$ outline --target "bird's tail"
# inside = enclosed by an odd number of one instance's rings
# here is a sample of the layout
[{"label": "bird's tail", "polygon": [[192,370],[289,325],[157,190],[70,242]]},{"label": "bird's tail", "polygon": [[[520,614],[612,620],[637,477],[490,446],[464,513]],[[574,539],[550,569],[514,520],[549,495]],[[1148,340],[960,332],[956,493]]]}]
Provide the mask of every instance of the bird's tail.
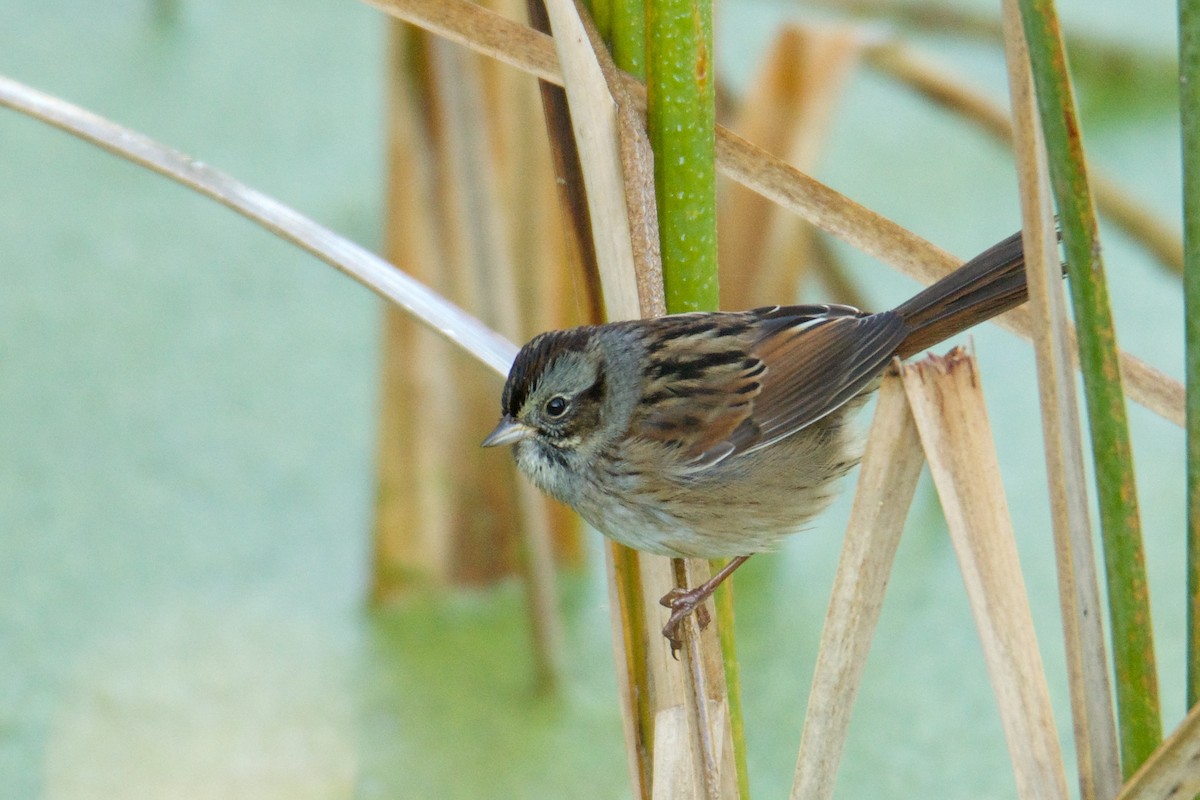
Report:
[{"label": "bird's tail", "polygon": [[996,244],[894,309],[905,322],[910,332],[897,348],[897,355],[903,358],[913,355],[975,325],[1023,303],[1027,298],[1025,263],[1021,234],[1017,233]]}]

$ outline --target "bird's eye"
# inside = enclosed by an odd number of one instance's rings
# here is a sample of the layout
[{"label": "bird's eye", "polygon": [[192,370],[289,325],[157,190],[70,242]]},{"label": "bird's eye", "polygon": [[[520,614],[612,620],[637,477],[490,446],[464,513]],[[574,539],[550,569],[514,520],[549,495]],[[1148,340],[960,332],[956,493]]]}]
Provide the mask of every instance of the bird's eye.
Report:
[{"label": "bird's eye", "polygon": [[561,396],[554,396],[547,401],[544,408],[547,415],[552,418],[558,418],[563,416],[566,412],[569,405],[567,400]]}]

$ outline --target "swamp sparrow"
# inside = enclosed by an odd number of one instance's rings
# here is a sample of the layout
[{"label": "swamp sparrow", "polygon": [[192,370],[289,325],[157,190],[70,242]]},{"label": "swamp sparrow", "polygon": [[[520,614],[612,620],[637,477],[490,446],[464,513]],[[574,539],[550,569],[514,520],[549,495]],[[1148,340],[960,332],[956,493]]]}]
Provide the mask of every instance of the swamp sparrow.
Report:
[{"label": "swamp sparrow", "polygon": [[662,602],[673,611],[663,632],[676,644],[679,623],[752,553],[771,550],[830,503],[837,480],[857,463],[861,445],[847,421],[877,386],[881,373],[893,358],[905,358],[1025,301],[1026,285],[1021,236],[1016,233],[892,310],[873,314],[842,305],[775,306],[740,312],[700,312],[546,332],[532,339],[518,353],[502,393],[502,418],[483,446],[514,445],[515,462],[537,487],[576,509],[590,524],[615,541],[642,551],[671,557],[734,558],[701,587],[669,593]]}]

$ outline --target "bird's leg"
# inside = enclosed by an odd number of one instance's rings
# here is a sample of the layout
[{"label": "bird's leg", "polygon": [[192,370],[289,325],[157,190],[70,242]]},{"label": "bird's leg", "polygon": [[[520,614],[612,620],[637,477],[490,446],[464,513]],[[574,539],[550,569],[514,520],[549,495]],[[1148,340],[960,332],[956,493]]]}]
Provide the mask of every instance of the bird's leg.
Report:
[{"label": "bird's leg", "polygon": [[671,609],[672,613],[663,629],[663,635],[671,642],[673,654],[681,647],[681,624],[686,617],[699,609],[698,618],[701,630],[707,625],[709,620],[701,604],[710,597],[720,584],[748,559],[750,555],[742,555],[734,558],[707,581],[691,589],[674,588],[660,599],[660,604]]}]

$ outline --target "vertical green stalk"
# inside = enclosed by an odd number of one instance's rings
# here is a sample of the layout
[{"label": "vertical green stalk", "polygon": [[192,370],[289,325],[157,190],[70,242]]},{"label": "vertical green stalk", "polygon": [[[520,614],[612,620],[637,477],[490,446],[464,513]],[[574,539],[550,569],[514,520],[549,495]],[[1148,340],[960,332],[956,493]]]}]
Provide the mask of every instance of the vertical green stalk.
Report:
[{"label": "vertical green stalk", "polygon": [[1189,708],[1200,702],[1200,0],[1179,0],[1179,51],[1183,186],[1185,331],[1186,343],[1187,481],[1188,525],[1187,540],[1187,641],[1186,700]]},{"label": "vertical green stalk", "polygon": [[646,13],[645,0],[621,0],[613,9],[610,45],[615,63],[622,70],[642,80],[646,78]]},{"label": "vertical green stalk", "polygon": [[712,0],[646,0],[648,131],[655,158],[655,177],[666,302],[668,313],[715,309],[718,302],[715,184],[715,96],[712,27]]},{"label": "vertical green stalk", "polygon": [[1059,211],[1087,405],[1101,520],[1114,654],[1114,665],[1123,771],[1128,778],[1161,742],[1161,724],[1148,591],[1124,395],[1119,372],[1114,331],[1075,104],[1053,0],[1020,0],[1021,17],[1028,43],[1041,123],[1046,141],[1055,200]]},{"label": "vertical green stalk", "polygon": [[[633,8],[627,18],[630,34],[645,37],[644,62],[635,61],[636,39],[624,45],[615,31],[613,41],[614,54],[627,53],[625,64],[617,54],[617,65],[646,78],[648,133],[655,157],[655,183],[667,313],[717,309],[718,303],[716,228],[715,123],[715,83],[713,53],[712,0],[634,0],[645,5],[644,25],[638,34]],[[734,631],[733,596],[728,582],[718,590],[715,600],[726,679],[740,798],[749,798],[744,726]]]}]

